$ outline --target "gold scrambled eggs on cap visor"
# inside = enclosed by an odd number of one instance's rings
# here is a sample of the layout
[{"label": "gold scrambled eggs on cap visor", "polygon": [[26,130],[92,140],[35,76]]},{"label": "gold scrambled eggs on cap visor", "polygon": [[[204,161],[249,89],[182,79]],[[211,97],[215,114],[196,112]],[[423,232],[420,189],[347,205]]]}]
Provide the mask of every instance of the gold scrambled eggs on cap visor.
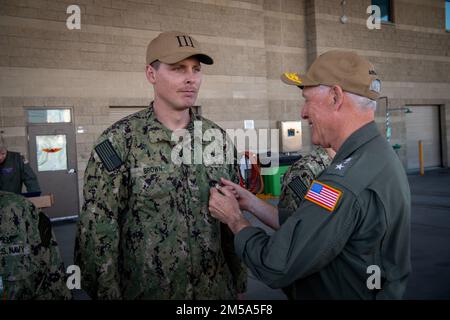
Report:
[{"label": "gold scrambled eggs on cap visor", "polygon": [[290,85],[294,85],[298,86],[302,84],[302,81],[298,74],[296,73],[285,72],[280,77],[283,82]]}]

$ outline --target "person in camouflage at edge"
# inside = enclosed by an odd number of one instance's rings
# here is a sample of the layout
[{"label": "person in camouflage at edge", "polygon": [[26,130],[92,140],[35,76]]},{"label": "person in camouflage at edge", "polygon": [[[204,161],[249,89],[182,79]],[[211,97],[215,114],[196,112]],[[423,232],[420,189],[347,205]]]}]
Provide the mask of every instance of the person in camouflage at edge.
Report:
[{"label": "person in camouflage at edge", "polygon": [[[217,183],[222,176],[237,182],[237,166],[233,164],[208,165],[202,164],[176,164],[172,162],[172,152],[177,143],[171,139],[173,131],[181,127],[187,130],[191,135],[197,127],[196,121],[201,121],[202,133],[209,129],[216,129],[229,141],[224,131],[214,123],[193,113],[190,109],[194,104],[200,84],[200,63],[213,64],[212,59],[201,51],[197,41],[184,33],[168,32],[161,34],[148,45],[147,52],[147,79],[154,85],[155,97],[149,108],[121,120],[102,133],[91,156],[85,172],[84,203],[79,222],[75,250],[75,260],[82,272],[82,287],[93,299],[233,299],[246,290],[246,269],[235,254],[232,234],[229,228],[210,216],[208,209],[209,189]],[[173,125],[175,116],[180,114],[187,119],[182,126]],[[183,79],[181,88],[173,89],[178,85],[174,78]],[[230,144],[224,144],[223,153],[228,154]],[[200,140],[194,135],[193,143],[206,144]]]},{"label": "person in camouflage at edge", "polygon": [[58,246],[51,228],[50,220],[28,200],[22,196],[8,192],[0,191],[0,299],[4,300],[47,299],[70,299],[71,295],[66,285],[66,278],[64,266],[59,253]]},{"label": "person in camouflage at edge", "polygon": [[294,211],[298,208],[312,181],[318,177],[330,164],[335,153],[330,149],[325,149],[319,146],[315,146],[311,153],[301,158],[292,165],[284,175],[281,194],[277,205],[278,209],[289,209]]}]

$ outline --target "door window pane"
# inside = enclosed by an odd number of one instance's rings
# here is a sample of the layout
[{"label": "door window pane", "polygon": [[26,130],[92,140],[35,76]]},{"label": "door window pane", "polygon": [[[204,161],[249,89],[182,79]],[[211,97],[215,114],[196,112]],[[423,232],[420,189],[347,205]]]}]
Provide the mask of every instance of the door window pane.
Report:
[{"label": "door window pane", "polygon": [[37,110],[28,110],[28,123],[64,123],[71,122],[71,118],[70,109],[51,109],[41,110],[35,109]]},{"label": "door window pane", "polygon": [[380,7],[381,15],[381,21],[392,22],[393,22],[392,15],[391,0],[372,0],[372,5],[376,5]]},{"label": "door window pane", "polygon": [[42,136],[36,136],[37,156],[38,172],[47,171],[67,170],[67,156],[66,139],[66,135],[44,135]]}]

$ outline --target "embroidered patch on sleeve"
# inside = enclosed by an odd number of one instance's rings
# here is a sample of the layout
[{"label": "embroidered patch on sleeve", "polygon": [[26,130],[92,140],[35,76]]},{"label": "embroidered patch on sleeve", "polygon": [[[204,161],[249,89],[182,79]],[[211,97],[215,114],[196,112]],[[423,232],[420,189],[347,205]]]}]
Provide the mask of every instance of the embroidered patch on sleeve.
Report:
[{"label": "embroidered patch on sleeve", "polygon": [[300,200],[303,200],[304,197],[308,189],[308,188],[298,176],[296,176],[288,185],[291,190],[295,193]]},{"label": "embroidered patch on sleeve", "polygon": [[96,153],[97,153],[108,172],[110,172],[115,169],[121,166],[122,162],[118,155],[116,151],[109,140],[105,140],[96,146],[95,149]]},{"label": "embroidered patch on sleeve", "polygon": [[321,182],[314,180],[305,197],[308,200],[328,210],[328,211],[333,212],[342,194],[342,191],[338,190],[327,185]]}]

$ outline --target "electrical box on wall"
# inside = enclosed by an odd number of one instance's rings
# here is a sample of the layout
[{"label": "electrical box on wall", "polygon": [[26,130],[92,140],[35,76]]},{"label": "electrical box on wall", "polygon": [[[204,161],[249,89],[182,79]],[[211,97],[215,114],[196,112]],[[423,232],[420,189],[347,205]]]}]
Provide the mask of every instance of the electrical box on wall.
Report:
[{"label": "electrical box on wall", "polygon": [[244,129],[254,129],[254,120],[244,120]]},{"label": "electrical box on wall", "polygon": [[297,152],[301,150],[302,146],[302,136],[301,121],[280,121],[278,127],[280,131],[280,146],[281,152]]}]

